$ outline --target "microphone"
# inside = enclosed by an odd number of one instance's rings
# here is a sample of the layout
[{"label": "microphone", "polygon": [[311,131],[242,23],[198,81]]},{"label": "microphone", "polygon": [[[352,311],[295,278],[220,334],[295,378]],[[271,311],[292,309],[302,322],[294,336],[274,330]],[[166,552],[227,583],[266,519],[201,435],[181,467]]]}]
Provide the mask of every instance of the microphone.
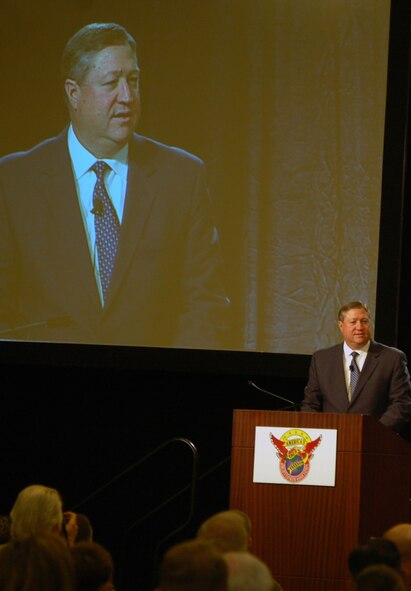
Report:
[{"label": "microphone", "polygon": [[35,322],[18,325],[10,328],[0,330],[0,338],[7,335],[11,336],[16,332],[25,331],[29,331],[34,328],[45,328],[50,329],[68,326],[73,322],[69,316],[61,316],[59,317],[52,317],[48,319]]},{"label": "microphone", "polygon": [[93,207],[91,211],[92,215],[102,216],[104,212],[104,205],[102,199],[98,197],[96,197],[93,201]]},{"label": "microphone", "polygon": [[281,396],[262,388],[255,384],[252,380],[248,380],[248,384],[255,389],[261,392],[269,395],[280,401],[285,402],[289,405],[281,410],[287,410],[291,408],[295,411],[297,412],[299,409],[299,404],[298,404],[293,401]]}]

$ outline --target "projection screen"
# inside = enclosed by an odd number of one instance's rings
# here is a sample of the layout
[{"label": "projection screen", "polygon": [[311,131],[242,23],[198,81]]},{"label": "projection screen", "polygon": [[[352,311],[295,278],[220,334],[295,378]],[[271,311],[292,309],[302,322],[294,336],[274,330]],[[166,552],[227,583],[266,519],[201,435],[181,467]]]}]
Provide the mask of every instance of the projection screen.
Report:
[{"label": "projection screen", "polygon": [[[390,12],[390,0],[212,0],[198,3],[191,0],[153,0],[122,3],[121,9],[104,0],[95,8],[92,3],[37,3],[35,8],[7,2],[1,26],[1,63],[7,86],[1,118],[0,156],[28,149],[47,138],[61,134],[69,121],[59,74],[61,53],[69,37],[89,22],[118,22],[135,37],[141,76],[141,115],[137,133],[196,155],[204,164],[223,268],[224,292],[231,302],[224,342],[185,339],[183,347],[310,355],[316,349],[334,344],[338,338],[336,315],[339,306],[353,299],[365,301],[375,312]],[[100,331],[78,340],[73,326],[60,328],[59,321],[73,322],[70,302],[62,297],[58,306],[41,316],[31,313],[32,306],[11,319],[9,312],[19,298],[17,286],[12,302],[6,300],[9,276],[36,298],[43,290],[25,284],[14,267],[19,265],[20,248],[7,205],[1,211],[7,226],[7,245],[3,236],[0,264],[0,299],[1,340],[59,341],[145,346],[177,346],[171,337],[130,342],[99,340]],[[167,322],[161,311],[180,282],[179,272],[169,269],[170,279],[160,298],[159,311],[149,319],[156,336]],[[206,307],[200,308],[200,326],[208,323]],[[0,168],[0,196],[6,192]],[[143,273],[135,290],[148,282]],[[155,247],[144,255],[156,259]],[[27,196],[30,200],[31,183],[27,178]],[[73,283],[78,270],[69,268]],[[50,241],[50,260],[56,254]],[[150,294],[153,278],[144,289]],[[195,289],[187,279],[185,290]],[[68,253],[77,247],[67,243]],[[193,266],[205,264],[198,258]],[[158,249],[164,248],[159,236]]]}]

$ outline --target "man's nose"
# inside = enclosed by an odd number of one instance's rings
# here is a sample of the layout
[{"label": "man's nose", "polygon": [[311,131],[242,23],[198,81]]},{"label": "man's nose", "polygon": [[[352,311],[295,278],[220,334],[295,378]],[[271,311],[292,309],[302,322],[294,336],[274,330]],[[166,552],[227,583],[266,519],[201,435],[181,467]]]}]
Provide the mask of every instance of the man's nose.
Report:
[{"label": "man's nose", "polygon": [[128,103],[132,102],[133,100],[133,93],[131,88],[127,80],[122,80],[119,85],[118,98],[119,102]]}]

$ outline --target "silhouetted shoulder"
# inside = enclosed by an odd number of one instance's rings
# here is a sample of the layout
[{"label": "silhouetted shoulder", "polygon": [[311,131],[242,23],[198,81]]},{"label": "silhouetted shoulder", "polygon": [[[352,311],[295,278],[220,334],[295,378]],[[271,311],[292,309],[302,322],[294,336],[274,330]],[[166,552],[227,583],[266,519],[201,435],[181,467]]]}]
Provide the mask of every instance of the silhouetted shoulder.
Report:
[{"label": "silhouetted shoulder", "polygon": [[204,164],[201,158],[181,148],[165,144],[153,139],[138,134],[134,134],[130,143],[131,154],[137,154],[141,157],[143,156],[148,159],[160,158],[169,159],[176,162],[181,161],[192,162],[193,165],[197,166],[201,166]]},{"label": "silhouetted shoulder", "polygon": [[60,154],[62,150],[68,151],[66,138],[67,130],[65,130],[58,136],[46,139],[28,150],[11,153],[0,158],[0,168],[1,172],[18,170],[22,166],[40,166],[43,168],[46,163],[50,161],[50,159],[54,160],[56,156]]}]

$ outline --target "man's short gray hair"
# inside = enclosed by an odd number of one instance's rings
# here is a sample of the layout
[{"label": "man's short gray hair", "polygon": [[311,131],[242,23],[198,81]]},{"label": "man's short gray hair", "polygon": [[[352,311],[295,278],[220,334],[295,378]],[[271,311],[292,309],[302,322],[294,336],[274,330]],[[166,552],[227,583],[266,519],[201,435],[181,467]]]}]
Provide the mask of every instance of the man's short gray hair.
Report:
[{"label": "man's short gray hair", "polygon": [[72,36],[67,43],[63,52],[61,67],[61,72],[63,84],[66,79],[72,79],[79,83],[83,80],[89,69],[92,58],[100,51],[106,47],[124,45],[128,45],[134,54],[136,54],[136,41],[128,31],[121,25],[114,23],[92,23],[85,26]]},{"label": "man's short gray hair", "polygon": [[366,304],[360,301],[353,301],[341,307],[338,313],[338,320],[342,322],[343,320],[344,322],[345,315],[347,312],[353,309],[362,309],[370,316],[369,310]]}]

